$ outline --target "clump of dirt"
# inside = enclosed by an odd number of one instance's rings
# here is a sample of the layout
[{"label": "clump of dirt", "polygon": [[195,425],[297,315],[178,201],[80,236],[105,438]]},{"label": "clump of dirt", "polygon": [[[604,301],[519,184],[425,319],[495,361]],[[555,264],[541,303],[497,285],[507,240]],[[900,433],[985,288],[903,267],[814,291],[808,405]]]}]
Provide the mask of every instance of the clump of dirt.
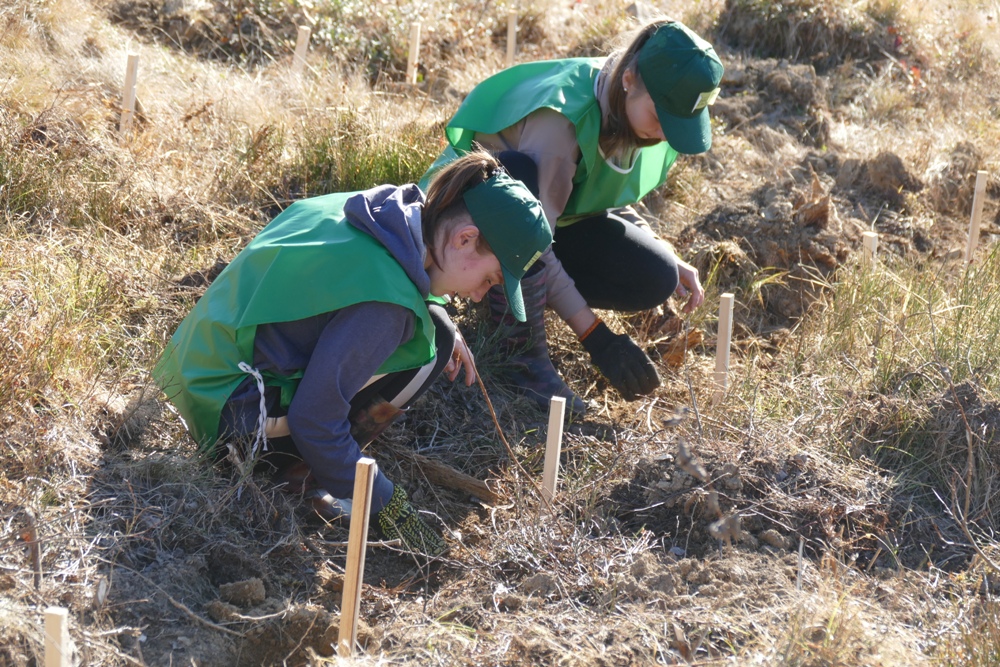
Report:
[{"label": "clump of dirt", "polygon": [[[250,630],[242,641],[235,664],[241,667],[249,667],[272,664],[282,664],[293,666],[312,664],[311,658],[314,654],[324,657],[329,657],[335,654],[339,633],[339,617],[324,608],[308,604],[291,607],[279,618],[274,618]],[[378,650],[379,641],[373,630],[365,623],[359,619],[357,636],[359,645],[366,650]]]},{"label": "clump of dirt", "polygon": [[888,54],[906,57],[901,50],[905,41],[898,38],[900,27],[880,24],[857,4],[829,3],[816,0],[794,0],[783,2],[768,0],[728,0],[718,20],[718,33],[733,46],[767,57],[792,58],[812,64],[822,73],[847,61],[876,61],[885,59]]},{"label": "clump of dirt", "polygon": [[765,154],[780,152],[793,140],[808,146],[823,147],[829,142],[829,109],[827,85],[812,65],[794,64],[773,59],[727,63],[727,70],[722,83],[726,93],[713,104],[713,117],[726,123],[729,132],[739,131]]}]

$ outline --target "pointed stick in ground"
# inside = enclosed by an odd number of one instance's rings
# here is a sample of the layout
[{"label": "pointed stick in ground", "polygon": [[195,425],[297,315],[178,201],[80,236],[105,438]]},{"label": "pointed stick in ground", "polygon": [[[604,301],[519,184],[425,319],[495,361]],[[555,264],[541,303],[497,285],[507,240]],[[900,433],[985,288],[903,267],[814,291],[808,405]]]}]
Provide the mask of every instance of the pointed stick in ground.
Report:
[{"label": "pointed stick in ground", "polygon": [[119,135],[124,138],[132,127],[135,112],[136,94],[137,71],[139,55],[135,54],[129,54],[127,58],[126,73],[123,91],[122,111],[120,119],[119,130]]},{"label": "pointed stick in ground", "polygon": [[419,54],[419,48],[421,25],[418,21],[410,25],[411,27],[409,42],[409,51],[406,75],[406,82],[410,84],[417,84],[417,70]]},{"label": "pointed stick in ground", "polygon": [[712,403],[717,403],[724,395],[728,387],[728,378],[732,332],[733,325],[732,320],[734,304],[734,295],[730,293],[725,293],[720,296],[719,318],[717,343],[716,366],[714,375],[715,383],[717,388]]},{"label": "pointed stick in ground", "polygon": [[292,69],[294,74],[301,75],[304,70],[306,63],[306,59],[311,33],[311,29],[306,26],[298,26],[296,46],[293,57],[293,64]]},{"label": "pointed stick in ground", "polygon": [[978,244],[980,227],[980,223],[983,211],[985,190],[987,182],[987,172],[980,169],[977,173],[969,231],[965,256],[965,261],[967,265],[973,261],[976,248]]},{"label": "pointed stick in ground", "polygon": [[877,257],[878,235],[876,232],[871,231],[863,232],[863,261],[867,267],[874,265]]},{"label": "pointed stick in ground", "polygon": [[71,663],[71,648],[68,630],[68,610],[61,607],[50,607],[45,610],[44,625],[45,642],[44,647],[44,667],[69,667]]},{"label": "pointed stick in ground", "polygon": [[353,653],[357,637],[357,622],[360,609],[360,594],[362,586],[373,482],[377,472],[377,464],[372,458],[363,457],[356,463],[356,475],[352,505],[346,568],[342,598],[338,640],[338,655],[342,657],[350,657]]},{"label": "pointed stick in ground", "polygon": [[563,426],[565,414],[566,398],[557,396],[551,398],[548,424],[545,456],[544,461],[542,485],[542,494],[545,501],[551,503],[555,496],[558,480],[559,459],[563,434]]}]

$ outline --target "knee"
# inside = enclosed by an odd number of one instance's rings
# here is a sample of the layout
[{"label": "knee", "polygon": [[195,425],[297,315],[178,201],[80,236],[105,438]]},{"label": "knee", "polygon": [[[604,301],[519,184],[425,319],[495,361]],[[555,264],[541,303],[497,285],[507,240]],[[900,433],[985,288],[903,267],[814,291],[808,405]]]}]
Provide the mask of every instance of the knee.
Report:
[{"label": "knee", "polygon": [[679,278],[678,269],[675,261],[671,261],[663,263],[658,271],[657,271],[650,277],[649,286],[649,296],[650,304],[645,308],[653,308],[665,302],[675,291],[679,283]]}]

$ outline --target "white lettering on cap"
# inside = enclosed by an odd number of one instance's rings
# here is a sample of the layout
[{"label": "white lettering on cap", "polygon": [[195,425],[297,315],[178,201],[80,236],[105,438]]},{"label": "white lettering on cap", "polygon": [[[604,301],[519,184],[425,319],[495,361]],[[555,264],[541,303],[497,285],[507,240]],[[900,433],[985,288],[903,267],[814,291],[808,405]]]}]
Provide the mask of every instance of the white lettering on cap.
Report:
[{"label": "white lettering on cap", "polygon": [[720,88],[715,88],[714,90],[699,94],[691,111],[692,114],[697,111],[714,104],[720,92]]}]

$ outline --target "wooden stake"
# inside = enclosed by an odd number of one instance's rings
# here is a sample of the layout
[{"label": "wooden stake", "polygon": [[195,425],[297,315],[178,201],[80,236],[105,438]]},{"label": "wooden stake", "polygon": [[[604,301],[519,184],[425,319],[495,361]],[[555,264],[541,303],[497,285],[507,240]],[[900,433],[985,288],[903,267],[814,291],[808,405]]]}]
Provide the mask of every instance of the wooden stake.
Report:
[{"label": "wooden stake", "polygon": [[557,487],[557,482],[565,413],[566,401],[565,397],[553,396],[550,402],[550,406],[542,484],[542,495],[545,501],[550,502],[554,499]]},{"label": "wooden stake", "polygon": [[728,378],[732,332],[732,318],[734,306],[734,295],[730,293],[725,293],[720,296],[719,318],[715,372],[714,377],[717,388],[714,399],[715,403],[721,399],[728,387]]},{"label": "wooden stake", "polygon": [[987,182],[987,172],[982,170],[977,172],[967,245],[965,255],[965,261],[967,264],[973,261],[976,248],[978,244],[979,238],[980,223],[983,211],[985,190]]},{"label": "wooden stake", "polygon": [[866,265],[872,265],[875,263],[877,255],[878,237],[878,233],[871,231],[865,231],[863,234],[863,260]]},{"label": "wooden stake", "polygon": [[406,76],[406,82],[412,84],[417,84],[417,69],[419,53],[419,48],[421,25],[418,21],[411,25],[409,45],[409,52]]},{"label": "wooden stake", "polygon": [[120,119],[119,130],[119,135],[123,137],[130,131],[133,121],[135,108],[136,94],[137,69],[139,56],[136,54],[129,54],[127,58],[126,74],[123,91],[122,111]]},{"label": "wooden stake", "polygon": [[365,555],[373,484],[377,471],[377,464],[372,458],[363,457],[356,463],[356,475],[354,488],[345,575],[342,598],[338,640],[338,655],[342,657],[351,657],[357,638],[357,622],[360,609],[360,593],[363,579]]},{"label": "wooden stake", "polygon": [[516,51],[517,29],[517,12],[512,10],[508,13],[507,32],[507,46],[505,67],[509,68],[513,65]]},{"label": "wooden stake", "polygon": [[311,29],[306,26],[299,26],[298,28],[296,45],[293,57],[293,64],[292,69],[294,74],[301,75],[304,70],[306,63],[306,59],[311,33]]},{"label": "wooden stake", "polygon": [[71,649],[68,630],[68,610],[61,607],[48,607],[44,613],[44,632],[45,636],[44,651],[44,667],[70,667]]}]

